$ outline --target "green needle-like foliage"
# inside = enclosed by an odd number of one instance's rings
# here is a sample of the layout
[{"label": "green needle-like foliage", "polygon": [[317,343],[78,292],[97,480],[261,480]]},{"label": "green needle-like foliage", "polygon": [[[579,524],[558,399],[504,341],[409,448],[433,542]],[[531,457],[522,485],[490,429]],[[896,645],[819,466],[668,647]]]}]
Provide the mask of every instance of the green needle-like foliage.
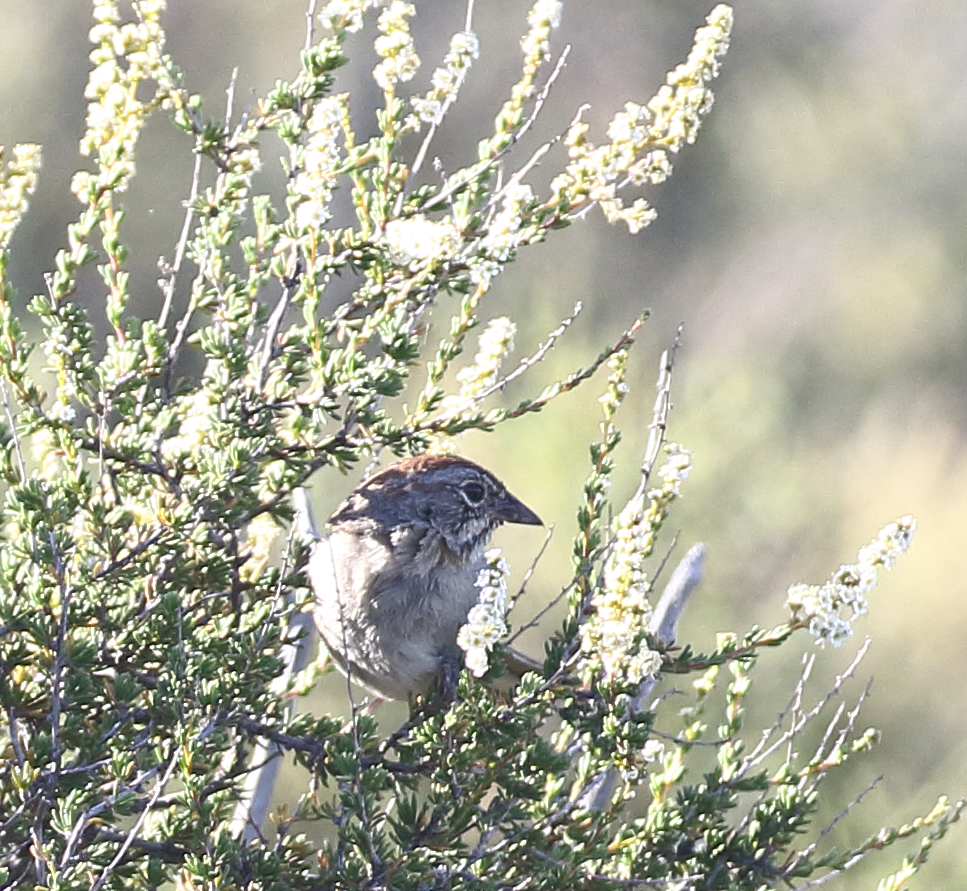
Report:
[{"label": "green needle-like foliage", "polygon": [[[292,81],[281,81],[228,126],[191,92],[165,49],[161,0],[95,0],[84,169],[71,183],[81,206],[41,293],[27,307],[41,325],[40,352],[19,317],[9,279],[10,240],[39,176],[39,149],[19,145],[0,174],[0,472],[4,488],[0,570],[0,889],[215,888],[222,889],[752,889],[788,887],[839,870],[904,837],[921,835],[920,849],[881,887],[898,888],[962,812],[963,801],[844,852],[830,851],[815,828],[821,778],[872,746],[876,735],[856,726],[858,708],[836,711],[812,756],[798,753],[804,728],[838,698],[852,668],[814,708],[804,701],[808,670],[774,727],[747,730],[742,719],[757,661],[799,631],[840,643],[876,577],[907,546],[913,521],[901,519],[823,587],[795,586],[786,625],[724,637],[705,656],[660,634],[652,623],[655,543],[691,466],[687,450],[663,445],[672,362],[665,362],[640,490],[614,504],[610,493],[627,359],[640,319],[588,364],[560,380],[540,382],[514,409],[484,404],[511,379],[531,380],[572,317],[511,373],[499,372],[515,327],[501,318],[481,327],[483,303],[505,264],[594,206],[635,233],[655,216],[640,192],[663,181],[712,104],[709,88],[729,43],[731,9],[712,9],[687,59],[647,103],[625,103],[598,146],[580,117],[526,160],[514,153],[560,70],[546,66],[561,3],[537,0],[527,18],[522,73],[473,159],[430,184],[419,184],[419,166],[479,51],[471,27],[455,36],[426,96],[404,95],[418,61],[407,24],[414,7],[396,0],[335,0],[322,9]],[[415,701],[407,724],[386,738],[369,715],[313,716],[291,709],[297,681],[282,683],[307,603],[304,547],[284,532],[294,518],[291,494],[314,475],[361,469],[375,457],[454,449],[461,432],[493,430],[587,384],[601,370],[603,418],[574,532],[573,567],[561,579],[567,618],[547,643],[543,673],[529,673],[512,693],[494,691],[505,652],[496,644],[480,680],[465,670],[454,702]],[[145,121],[161,115],[185,135],[212,184],[187,196],[186,234],[162,272],[160,309],[151,319],[132,314],[124,200]],[[351,126],[351,97],[333,92],[334,74],[348,60],[354,32],[374,18],[382,103],[376,135],[361,141]],[[291,756],[308,792],[279,808],[272,827],[238,825],[245,780],[279,753]],[[288,196],[281,206],[259,187],[271,133],[283,144]],[[661,675],[694,680],[688,706],[654,692]],[[78,300],[78,276],[96,266],[103,308]],[[356,219],[336,229],[330,207],[337,190],[349,196]],[[556,172],[546,195],[538,195],[526,180],[538,160]],[[449,383],[476,327],[482,330],[476,357]],[[450,319],[437,343],[424,336],[430,317]],[[325,824],[317,844],[304,834],[313,823]],[[715,676],[724,665],[732,678],[718,690]]]}]

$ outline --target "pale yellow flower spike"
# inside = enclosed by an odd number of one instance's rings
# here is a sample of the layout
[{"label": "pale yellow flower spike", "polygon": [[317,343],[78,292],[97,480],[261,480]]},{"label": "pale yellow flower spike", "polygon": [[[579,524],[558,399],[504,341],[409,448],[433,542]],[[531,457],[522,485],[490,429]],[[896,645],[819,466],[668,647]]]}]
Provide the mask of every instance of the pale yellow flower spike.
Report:
[{"label": "pale yellow flower spike", "polygon": [[[14,231],[28,208],[28,198],[35,190],[41,165],[41,147],[34,144],[18,144],[13,147],[13,158],[5,169],[0,168],[0,251],[7,248]],[[4,151],[0,148],[0,160]]]}]

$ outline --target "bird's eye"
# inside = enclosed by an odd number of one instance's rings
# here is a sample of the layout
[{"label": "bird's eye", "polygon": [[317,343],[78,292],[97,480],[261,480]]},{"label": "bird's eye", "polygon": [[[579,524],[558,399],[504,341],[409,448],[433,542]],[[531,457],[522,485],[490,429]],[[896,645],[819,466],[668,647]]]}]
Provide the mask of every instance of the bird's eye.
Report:
[{"label": "bird's eye", "polygon": [[481,504],[485,496],[485,488],[481,483],[473,481],[465,482],[461,487],[461,491],[470,506],[477,506]]}]

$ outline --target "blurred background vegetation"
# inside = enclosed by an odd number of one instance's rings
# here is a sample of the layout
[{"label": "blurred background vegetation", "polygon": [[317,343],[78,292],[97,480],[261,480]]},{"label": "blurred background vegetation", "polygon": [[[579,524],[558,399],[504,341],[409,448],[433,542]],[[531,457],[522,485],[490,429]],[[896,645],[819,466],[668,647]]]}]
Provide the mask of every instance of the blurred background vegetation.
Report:
[{"label": "blurred background vegetation", "polygon": [[[614,497],[633,488],[650,418],[658,356],[684,322],[669,437],[694,451],[695,468],[669,532],[682,529],[681,548],[701,539],[711,546],[707,574],[682,636],[708,650],[715,631],[779,623],[789,584],[822,581],[888,521],[910,511],[921,523],[912,551],[871,598],[871,614],[857,623],[855,645],[822,654],[822,684],[846,666],[865,634],[875,638],[855,689],[876,678],[864,721],[884,730],[882,746],[827,792],[830,817],[881,772],[887,777],[842,830],[844,841],[930,808],[938,794],[967,792],[967,584],[960,547],[967,528],[967,304],[964,291],[967,124],[967,6],[938,0],[802,0],[735,0],[736,27],[709,121],[668,182],[653,194],[660,218],[639,237],[607,225],[597,211],[523,256],[496,282],[482,315],[510,314],[519,324],[518,355],[530,353],[579,299],[586,309],[561,345],[508,398],[512,402],[587,360],[646,306],[652,313],[633,358],[636,387],[621,413],[626,438]],[[78,207],[68,188],[84,126],[90,4],[0,0],[0,144],[34,141],[45,147],[41,185],[14,243],[14,274],[23,304],[39,289]],[[589,103],[595,141],[625,100],[646,101],[686,51],[712,5],[688,0],[597,0],[566,5],[554,50],[573,44],[568,63],[535,130],[544,139],[562,131],[580,103]],[[294,75],[305,32],[305,0],[168,0],[168,48],[211,114],[217,114],[237,65],[236,116],[281,78]],[[587,463],[587,443],[598,434],[598,385],[492,436],[470,435],[460,448],[493,469],[557,531],[516,622],[520,624],[569,577],[570,536]],[[146,130],[128,203],[135,312],[157,310],[157,257],[172,258],[193,168],[188,141],[159,117]],[[448,172],[469,162],[518,72],[527,2],[477,0],[474,26],[481,39],[481,57],[432,149]],[[467,10],[458,0],[418,0],[414,32],[424,65],[412,87],[420,91]],[[811,641],[804,636],[764,660],[752,687],[760,722],[769,722],[788,696]],[[357,131],[370,134],[379,94],[371,78],[371,40],[356,34],[336,89],[352,91]],[[924,879],[935,889],[963,888],[962,836],[936,851]],[[536,532],[497,535],[519,574],[541,543]],[[359,479],[320,477],[313,496],[323,517]],[[307,707],[345,710],[345,688],[340,677],[323,679]],[[265,145],[262,178],[281,197],[282,174],[275,145]],[[865,888],[888,868],[885,861],[853,874],[840,887]],[[91,274],[81,300],[99,302],[99,281]],[[558,166],[551,159],[533,177],[541,185]],[[387,723],[401,717],[401,706],[385,706]]]}]

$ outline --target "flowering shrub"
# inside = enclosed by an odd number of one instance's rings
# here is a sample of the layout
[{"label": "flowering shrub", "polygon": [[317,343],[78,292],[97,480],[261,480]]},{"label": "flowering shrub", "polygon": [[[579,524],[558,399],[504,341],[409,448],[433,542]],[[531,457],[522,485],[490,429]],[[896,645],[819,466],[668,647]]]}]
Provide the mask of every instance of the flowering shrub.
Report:
[{"label": "flowering shrub", "polygon": [[[527,14],[521,73],[473,161],[429,185],[418,178],[433,139],[479,54],[471,20],[453,37],[425,95],[403,95],[420,63],[408,26],[417,6],[397,0],[330,0],[312,21],[299,71],[229,125],[207,112],[164,49],[163,0],[95,0],[86,130],[80,148],[91,164],[71,181],[80,206],[42,293],[28,304],[42,328],[43,369],[16,314],[7,269],[14,230],[37,183],[40,149],[21,144],[0,172],[0,474],[4,489],[0,581],[0,889],[211,888],[810,888],[899,839],[919,835],[920,847],[880,888],[900,888],[964,808],[944,800],[925,817],[839,852],[824,848],[825,826],[807,840],[822,777],[870,747],[876,736],[856,728],[858,708],[837,711],[815,755],[799,756],[794,742],[841,692],[856,663],[812,710],[790,709],[746,747],[743,709],[759,654],[805,629],[831,645],[843,642],[875,579],[907,546],[915,524],[907,517],[893,524],[824,586],[789,589],[790,620],[771,630],[722,635],[704,656],[676,642],[678,618],[700,575],[701,548],[691,551],[657,599],[656,542],[688,476],[692,455],[664,442],[672,361],[665,356],[639,490],[613,504],[609,495],[628,356],[640,319],[590,362],[511,408],[486,404],[512,380],[531,375],[574,320],[566,318],[532,355],[504,371],[516,328],[504,317],[485,324],[473,361],[456,368],[498,275],[520,252],[593,207],[637,233],[656,216],[642,191],[664,181],[712,105],[711,84],[728,46],[733,12],[717,5],[698,29],[692,50],[649,101],[625,103],[597,145],[581,116],[522,163],[513,152],[562,68],[547,67],[562,2],[537,0]],[[467,656],[455,703],[414,701],[409,721],[387,737],[353,704],[351,721],[291,709],[306,680],[293,671],[294,655],[312,644],[299,631],[308,601],[299,537],[280,535],[293,521],[292,496],[309,479],[388,455],[455,450],[466,430],[491,431],[585,384],[605,368],[602,426],[578,513],[573,567],[560,584],[564,622],[547,643],[544,663],[506,696],[493,689],[507,656],[509,567],[493,552],[459,641]],[[196,171],[182,239],[163,273],[157,317],[132,314],[123,195],[137,171],[138,140],[151,115],[167,115],[215,177],[205,190]],[[376,134],[362,140],[352,127],[350,96],[332,92],[351,40],[367,23],[376,27],[374,79],[383,93]],[[306,791],[265,820],[248,799],[249,779],[265,777],[280,754],[292,755]],[[259,177],[270,132],[284,144],[288,177],[284,207],[261,189]],[[107,336],[76,296],[81,269],[99,272]],[[690,705],[672,710],[656,684],[673,676],[692,677]],[[356,216],[351,226],[331,228],[335,191],[347,192]],[[428,351],[423,336],[428,316],[450,317],[446,335]],[[353,283],[353,292],[327,313],[321,300],[335,280]],[[544,195],[526,181],[538,160],[557,171]],[[701,742],[715,747],[716,763],[696,773]],[[411,161],[400,144],[408,133],[423,137]],[[406,407],[398,398],[408,383],[416,394]],[[324,827],[316,844],[304,833],[314,824]]]}]

